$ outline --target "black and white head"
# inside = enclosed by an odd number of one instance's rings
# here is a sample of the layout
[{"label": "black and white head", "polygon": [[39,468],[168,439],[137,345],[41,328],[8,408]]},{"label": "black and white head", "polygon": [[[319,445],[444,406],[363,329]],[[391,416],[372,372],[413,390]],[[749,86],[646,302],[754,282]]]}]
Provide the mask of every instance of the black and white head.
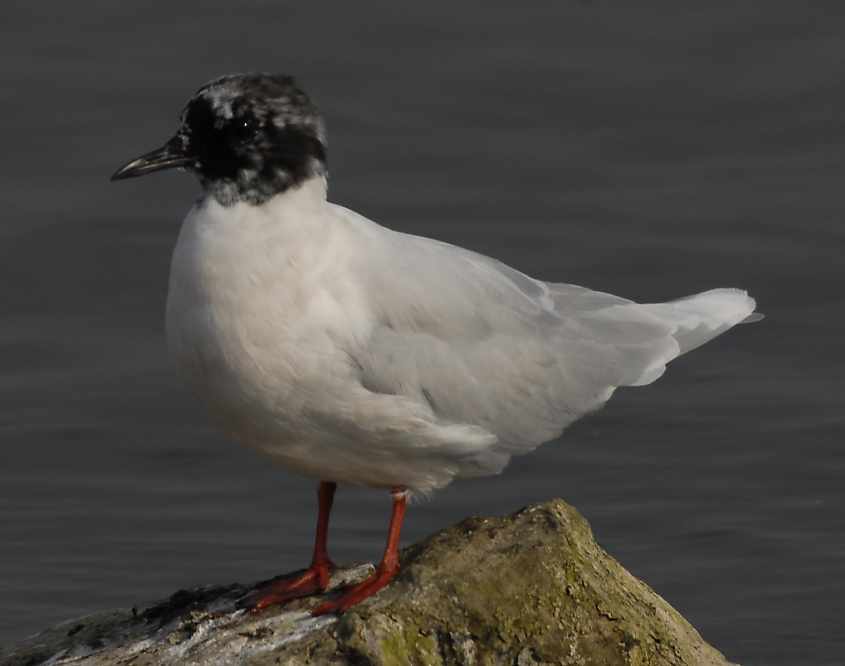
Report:
[{"label": "black and white head", "polygon": [[180,167],[194,172],[207,192],[225,207],[240,202],[258,205],[314,176],[325,176],[327,160],[324,123],[316,107],[290,76],[257,73],[225,76],[207,83],[189,100],[180,117],[181,124],[176,134],[163,147],[130,161],[115,172],[111,180],[130,178],[169,168]]}]

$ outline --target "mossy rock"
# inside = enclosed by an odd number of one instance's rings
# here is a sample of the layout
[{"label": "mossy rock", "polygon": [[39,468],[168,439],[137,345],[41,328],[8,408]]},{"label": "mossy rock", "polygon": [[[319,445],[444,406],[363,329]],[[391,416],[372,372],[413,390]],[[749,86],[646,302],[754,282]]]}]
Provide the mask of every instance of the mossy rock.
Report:
[{"label": "mossy rock", "polygon": [[[307,613],[325,594],[253,615],[236,610],[236,600],[256,587],[234,585],[181,592],[141,612],[112,612],[66,623],[40,634],[0,659],[0,664],[36,664],[51,658],[51,664],[233,664],[421,666],[565,665],[580,666],[725,666],[729,664],[677,611],[600,548],[582,516],[562,500],[553,500],[502,518],[470,518],[402,551],[402,574],[382,592],[339,617],[311,618]],[[367,575],[368,566],[339,571],[333,578],[332,589]]]}]

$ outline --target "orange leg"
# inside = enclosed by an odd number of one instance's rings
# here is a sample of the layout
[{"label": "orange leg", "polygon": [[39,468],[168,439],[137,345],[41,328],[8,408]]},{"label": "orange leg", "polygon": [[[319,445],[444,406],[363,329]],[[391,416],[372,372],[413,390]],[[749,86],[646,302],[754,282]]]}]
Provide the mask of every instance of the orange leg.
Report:
[{"label": "orange leg", "polygon": [[407,500],[404,488],[395,488],[391,490],[393,501],[393,505],[386,548],[381,562],[372,576],[360,583],[348,589],[337,599],[325,602],[312,611],[312,616],[317,616],[332,613],[342,613],[354,605],[373,595],[384,587],[395,577],[399,570],[399,563],[398,550],[401,528],[405,513]]},{"label": "orange leg", "polygon": [[257,599],[251,606],[253,611],[257,612],[269,606],[281,604],[293,599],[324,591],[328,586],[330,575],[335,566],[329,557],[327,551],[327,540],[329,519],[337,483],[321,481],[319,485],[318,494],[319,508],[314,551],[310,567],[297,577],[274,582],[261,590]]}]

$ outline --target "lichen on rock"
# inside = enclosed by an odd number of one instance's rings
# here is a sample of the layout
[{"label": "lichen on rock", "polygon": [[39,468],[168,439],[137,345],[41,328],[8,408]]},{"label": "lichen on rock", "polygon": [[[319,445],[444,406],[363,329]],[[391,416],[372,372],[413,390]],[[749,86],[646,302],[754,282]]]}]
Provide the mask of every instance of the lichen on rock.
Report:
[{"label": "lichen on rock", "polygon": [[[421,666],[565,665],[580,666],[727,666],[729,662],[705,641],[681,615],[645,584],[631,575],[596,543],[585,519],[562,500],[552,500],[500,518],[470,518],[402,551],[401,575],[382,592],[339,617],[312,618],[307,611],[326,597],[321,594],[253,615],[237,608],[237,601],[256,587],[235,585],[183,591],[140,612],[114,612],[81,618],[39,634],[0,658],[2,665],[63,664],[239,664]],[[370,565],[336,571],[328,594],[367,575]]]}]

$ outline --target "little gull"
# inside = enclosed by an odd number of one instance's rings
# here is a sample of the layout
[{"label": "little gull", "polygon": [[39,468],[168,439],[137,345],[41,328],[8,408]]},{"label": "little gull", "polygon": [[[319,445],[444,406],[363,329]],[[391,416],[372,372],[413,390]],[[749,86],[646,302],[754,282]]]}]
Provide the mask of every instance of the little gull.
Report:
[{"label": "little gull", "polygon": [[178,132],[164,146],[127,163],[112,176],[114,181],[175,167],[196,173],[205,192],[184,220],[172,259],[166,313],[168,346],[188,380],[209,405],[213,417],[229,435],[295,471],[319,479],[319,511],[312,564],[302,575],[270,585],[252,605],[256,609],[325,590],[334,565],[326,552],[329,515],[337,482],[389,489],[394,504],[383,558],[373,576],[313,610],[316,615],[343,611],[383,588],[398,572],[398,544],[408,493],[431,493],[456,479],[500,473],[514,455],[524,454],[553,439],[578,418],[603,406],[617,387],[646,385],[661,377],[668,362],[742,322],[756,319],[754,299],[738,289],[717,289],[663,303],[642,304],[575,285],[538,281],[492,258],[442,242],[394,231],[327,200],[327,145],[324,123],[316,107],[290,76],[241,73],[216,79],[201,87],[182,110]]}]

